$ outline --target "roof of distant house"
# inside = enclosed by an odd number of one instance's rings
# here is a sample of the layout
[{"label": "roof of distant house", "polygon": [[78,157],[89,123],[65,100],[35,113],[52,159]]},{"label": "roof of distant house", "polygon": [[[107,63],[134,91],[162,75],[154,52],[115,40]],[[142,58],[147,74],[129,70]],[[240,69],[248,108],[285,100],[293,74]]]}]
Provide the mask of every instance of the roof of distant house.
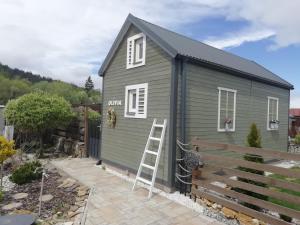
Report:
[{"label": "roof of distant house", "polygon": [[293,108],[289,109],[289,115],[295,117],[300,117],[300,108]]},{"label": "roof of distant house", "polygon": [[108,55],[104,61],[98,73],[102,76],[115,52],[132,23],[134,25],[143,32],[162,48],[172,57],[186,57],[190,59],[222,69],[226,69],[245,76],[249,78],[269,83],[289,89],[293,89],[293,85],[283,79],[262,66],[255,62],[216,48],[166,29],[133,16],[134,15],[129,14]]}]

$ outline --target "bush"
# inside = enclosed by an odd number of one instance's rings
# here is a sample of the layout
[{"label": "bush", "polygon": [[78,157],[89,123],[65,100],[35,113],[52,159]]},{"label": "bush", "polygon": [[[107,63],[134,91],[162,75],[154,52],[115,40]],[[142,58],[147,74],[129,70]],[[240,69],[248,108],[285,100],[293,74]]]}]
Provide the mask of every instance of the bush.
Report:
[{"label": "bush", "polygon": [[[254,125],[254,122],[251,126],[249,134],[247,137],[247,143],[249,147],[252,147],[261,148],[261,138],[260,133],[255,123]],[[268,200],[268,196],[267,196],[239,188],[234,188],[235,191],[254,197],[260,199],[267,201]],[[257,163],[264,163],[264,161],[263,157],[259,155],[250,154],[246,154],[243,156],[244,160],[245,160]],[[247,183],[262,187],[267,187],[267,185],[263,183],[243,178],[238,177],[238,181],[246,182]],[[238,167],[239,170],[256,174],[260,175],[264,175],[264,171],[257,170],[243,167]],[[262,209],[261,208],[255,205],[244,202],[242,202],[243,205],[250,208],[260,211]]]},{"label": "bush", "polygon": [[32,162],[28,162],[20,166],[20,167],[13,171],[12,175],[10,176],[10,180],[15,183],[21,185],[21,184],[30,183],[31,181],[40,179],[42,176],[42,170],[36,171],[36,169],[42,167],[41,163],[38,161],[34,161]]},{"label": "bush", "polygon": [[96,121],[100,119],[101,117],[100,113],[97,112],[97,111],[90,109],[88,109],[88,119],[94,121]]},{"label": "bush", "polygon": [[295,137],[295,141],[294,139],[295,144],[300,144],[300,134],[297,134]]},{"label": "bush", "polygon": [[2,202],[4,198],[4,193],[2,189],[0,189],[0,202]]}]

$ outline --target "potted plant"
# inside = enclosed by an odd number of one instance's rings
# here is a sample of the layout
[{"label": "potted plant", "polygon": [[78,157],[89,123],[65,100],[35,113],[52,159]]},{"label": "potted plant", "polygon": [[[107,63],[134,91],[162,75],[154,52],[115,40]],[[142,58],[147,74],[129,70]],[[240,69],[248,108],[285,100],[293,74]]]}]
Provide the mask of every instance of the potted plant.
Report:
[{"label": "potted plant", "polygon": [[274,119],[269,122],[270,124],[270,129],[278,129],[279,125],[279,121]]},{"label": "potted plant", "polygon": [[232,123],[232,119],[228,118],[226,118],[224,122],[225,127],[225,131],[229,131],[230,130],[230,126]]}]

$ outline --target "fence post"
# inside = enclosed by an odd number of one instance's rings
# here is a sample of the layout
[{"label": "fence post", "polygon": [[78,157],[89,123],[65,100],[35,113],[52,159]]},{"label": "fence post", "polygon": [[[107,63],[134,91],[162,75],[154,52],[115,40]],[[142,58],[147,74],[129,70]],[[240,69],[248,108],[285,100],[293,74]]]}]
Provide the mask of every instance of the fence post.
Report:
[{"label": "fence post", "polygon": [[84,141],[85,145],[86,155],[89,156],[88,147],[88,108],[85,104],[84,109]]}]

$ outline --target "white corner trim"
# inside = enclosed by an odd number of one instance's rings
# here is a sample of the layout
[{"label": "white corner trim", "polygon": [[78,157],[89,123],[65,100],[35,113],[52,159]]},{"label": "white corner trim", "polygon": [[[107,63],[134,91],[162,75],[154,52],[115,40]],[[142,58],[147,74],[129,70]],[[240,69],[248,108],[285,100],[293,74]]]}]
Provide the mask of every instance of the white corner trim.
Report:
[{"label": "white corner trim", "polygon": [[279,98],[275,97],[267,96],[268,101],[267,108],[268,106],[267,111],[267,131],[274,131],[279,130],[279,128],[273,129],[270,128],[269,124],[270,120],[269,116],[270,112],[270,100],[275,100],[277,101],[276,114],[276,120],[278,120],[279,106]]},{"label": "white corner trim", "polygon": [[[235,132],[236,122],[236,98],[237,90],[222,87],[218,87],[218,118],[217,131],[220,132]],[[221,91],[225,91],[234,93],[234,98],[233,121],[233,125],[232,129],[228,130],[226,130],[222,128],[220,128],[220,124],[221,120],[220,116],[221,112]]]}]

